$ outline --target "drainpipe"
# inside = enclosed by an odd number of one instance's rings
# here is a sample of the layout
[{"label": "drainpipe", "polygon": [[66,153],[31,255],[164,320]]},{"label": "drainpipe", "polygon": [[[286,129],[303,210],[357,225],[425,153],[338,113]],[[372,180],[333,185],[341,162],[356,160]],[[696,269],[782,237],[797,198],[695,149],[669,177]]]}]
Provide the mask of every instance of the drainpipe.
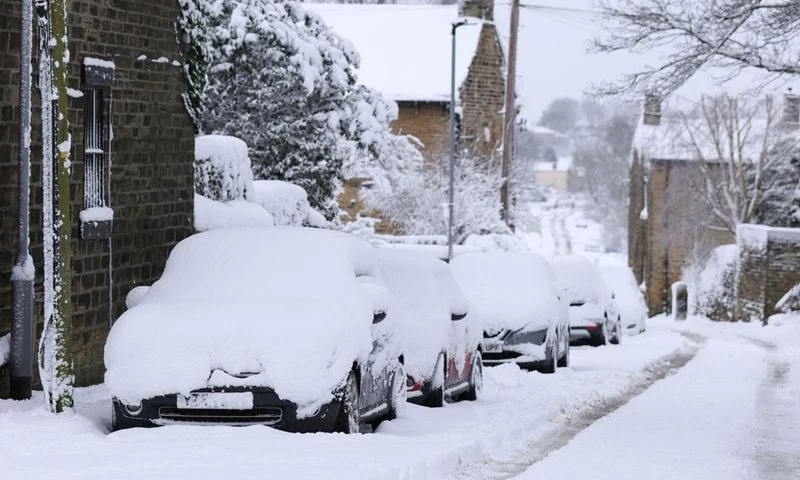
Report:
[{"label": "drainpipe", "polygon": [[11,398],[17,400],[27,399],[31,397],[33,363],[32,359],[33,345],[32,335],[34,266],[29,250],[30,157],[31,117],[31,66],[32,44],[32,0],[21,0],[21,31],[19,60],[20,72],[19,176],[18,207],[18,250],[16,263],[12,270],[12,316],[10,350],[10,390]]}]

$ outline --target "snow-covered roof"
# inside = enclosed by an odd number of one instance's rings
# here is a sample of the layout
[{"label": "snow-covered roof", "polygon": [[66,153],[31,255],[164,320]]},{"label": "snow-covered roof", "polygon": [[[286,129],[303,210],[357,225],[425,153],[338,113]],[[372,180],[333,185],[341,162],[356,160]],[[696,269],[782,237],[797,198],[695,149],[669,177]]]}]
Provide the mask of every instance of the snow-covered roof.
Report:
[{"label": "snow-covered roof", "polygon": [[[449,101],[450,95],[451,55],[451,24],[458,19],[458,5],[411,5],[319,4],[303,3],[305,10],[316,12],[338,34],[352,42],[362,58],[358,74],[360,83],[375,89],[395,101]],[[469,19],[470,24],[459,28],[456,35],[456,86],[462,85],[477,48],[482,21],[478,19]]]}]

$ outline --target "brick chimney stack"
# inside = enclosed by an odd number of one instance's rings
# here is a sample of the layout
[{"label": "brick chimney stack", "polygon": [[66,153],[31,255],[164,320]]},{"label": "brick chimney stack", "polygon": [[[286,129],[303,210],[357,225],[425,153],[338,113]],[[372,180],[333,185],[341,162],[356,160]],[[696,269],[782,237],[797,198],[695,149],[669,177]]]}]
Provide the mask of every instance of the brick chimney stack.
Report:
[{"label": "brick chimney stack", "polygon": [[661,98],[658,94],[652,93],[646,93],[645,95],[643,117],[643,124],[647,125],[656,126],[660,125],[661,121]]},{"label": "brick chimney stack", "polygon": [[493,21],[493,14],[494,0],[458,0],[459,10],[458,8],[459,17],[465,17],[465,16],[478,18],[486,20]]}]

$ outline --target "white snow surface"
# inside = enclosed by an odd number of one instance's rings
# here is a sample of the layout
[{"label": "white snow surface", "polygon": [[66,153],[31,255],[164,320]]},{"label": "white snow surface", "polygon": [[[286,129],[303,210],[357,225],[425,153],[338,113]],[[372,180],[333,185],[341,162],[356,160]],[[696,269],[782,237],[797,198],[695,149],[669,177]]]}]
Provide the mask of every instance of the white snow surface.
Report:
[{"label": "white snow surface", "polygon": [[[361,57],[358,73],[359,83],[375,89],[395,101],[409,100],[447,102],[450,96],[451,40],[451,23],[458,19],[458,5],[404,5],[324,4],[302,3],[304,9],[318,13],[337,34],[351,41]],[[470,25],[460,27],[457,31],[456,66],[456,89],[465,79],[477,47],[479,35],[483,24],[481,20],[470,18]]]},{"label": "white snow surface", "polygon": [[389,249],[379,249],[378,254],[382,280],[397,299],[402,315],[398,316],[397,329],[404,350],[406,372],[418,380],[432,377],[439,353],[454,354],[457,364],[463,365],[467,347],[477,347],[482,331],[469,313],[466,318],[455,322],[451,320],[451,315],[468,313],[467,301],[458,286],[447,264],[430,254],[405,250]]},{"label": "white snow surface", "polygon": [[602,277],[608,287],[614,293],[617,306],[623,321],[623,326],[627,328],[632,325],[637,324],[647,318],[648,310],[643,295],[638,286],[634,275],[630,268],[626,266],[600,266],[600,272]]},{"label": "white snow surface", "polygon": [[262,207],[257,204],[242,200],[236,200],[225,202],[215,201],[195,193],[194,200],[194,228],[200,232],[212,230],[242,227],[272,227],[274,223],[272,215]]},{"label": "white snow surface", "polygon": [[9,360],[10,352],[10,333],[0,337],[0,366],[4,365]]},{"label": "white snow surface", "polygon": [[543,258],[535,254],[519,254],[499,253],[471,253],[460,255],[454,258],[451,264],[456,280],[470,303],[471,311],[484,330],[498,330],[506,328],[516,330],[526,327],[534,329],[545,328],[552,324],[557,323],[562,313],[562,307],[556,293],[549,267]]},{"label": "white snow surface", "polygon": [[248,200],[259,205],[271,214],[276,226],[301,226],[306,225],[318,227],[327,227],[328,223],[321,214],[312,208],[308,201],[307,193],[302,187],[285,181],[269,180],[255,180],[248,194]]},{"label": "white snow surface", "polygon": [[598,267],[586,258],[575,255],[556,255],[550,261],[558,281],[562,296],[569,302],[605,302],[612,294],[601,277]]},{"label": "white snow surface", "polygon": [[[209,377],[216,369],[228,373],[259,372],[245,379],[245,384],[272,387],[281,397],[299,404],[298,414],[309,413],[332,399],[331,391],[343,382],[354,361],[365,359],[372,347],[371,326],[377,300],[370,294],[380,286],[376,281],[366,289],[355,277],[377,275],[373,246],[352,236],[328,230],[276,227],[220,230],[197,234],[179,243],[170,255],[163,274],[133,308],[124,313],[112,327],[105,349],[106,383],[112,395],[129,403],[161,394],[182,393],[208,386]],[[243,383],[228,376],[228,382]],[[393,323],[387,317],[385,329]]]},{"label": "white snow surface", "polygon": [[101,67],[104,68],[115,69],[115,64],[113,61],[101,59],[91,57],[87,57],[82,60],[84,65]]},{"label": "white snow surface", "polygon": [[12,266],[11,280],[14,281],[20,280],[29,281],[34,281],[35,277],[35,266],[32,255],[28,254],[23,265],[22,266],[16,265]]},{"label": "white snow surface", "polygon": [[108,221],[113,220],[114,212],[112,208],[108,207],[91,207],[80,211],[79,215],[81,222],[91,222]]}]

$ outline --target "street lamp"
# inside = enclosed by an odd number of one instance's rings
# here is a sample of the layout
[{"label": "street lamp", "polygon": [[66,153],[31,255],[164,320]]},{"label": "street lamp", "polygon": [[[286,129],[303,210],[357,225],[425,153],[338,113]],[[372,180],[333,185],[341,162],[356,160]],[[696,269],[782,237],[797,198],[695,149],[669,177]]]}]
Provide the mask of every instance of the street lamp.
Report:
[{"label": "street lamp", "polygon": [[449,119],[449,132],[448,136],[449,148],[449,176],[448,221],[448,254],[447,259],[449,263],[453,259],[453,237],[454,215],[454,189],[455,177],[454,173],[455,165],[455,81],[456,59],[456,31],[460,26],[469,25],[466,19],[451,23],[451,36],[452,40],[451,59],[451,75],[450,96]]}]

